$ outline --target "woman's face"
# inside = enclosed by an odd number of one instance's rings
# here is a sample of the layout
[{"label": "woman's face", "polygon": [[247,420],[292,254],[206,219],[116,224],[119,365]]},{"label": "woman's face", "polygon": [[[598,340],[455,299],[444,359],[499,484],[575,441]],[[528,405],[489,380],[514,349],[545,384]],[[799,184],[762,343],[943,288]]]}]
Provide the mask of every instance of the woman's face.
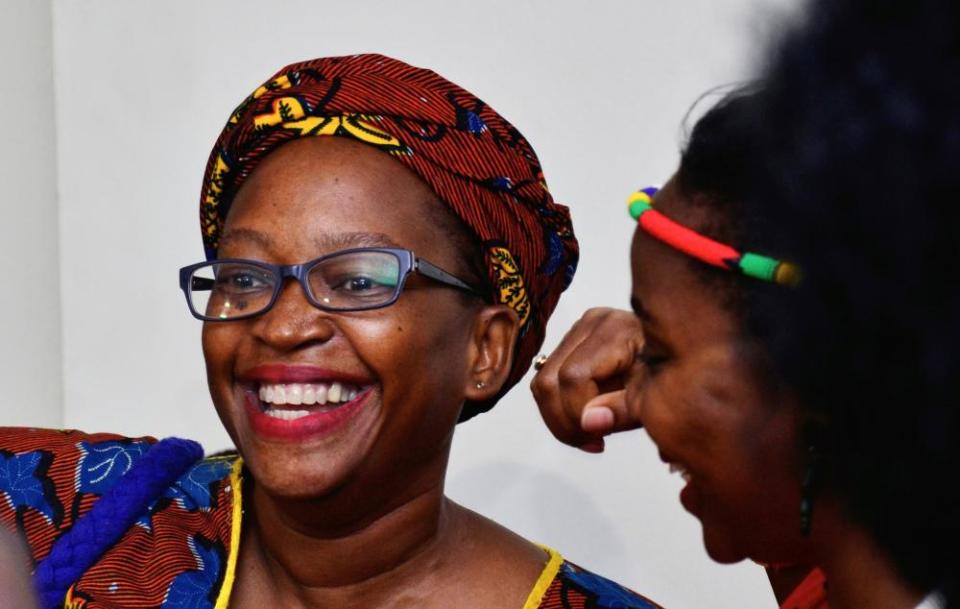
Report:
[{"label": "woman's face", "polygon": [[[384,496],[395,497],[442,480],[452,433],[469,383],[468,356],[472,317],[480,307],[454,290],[412,274],[398,301],[387,308],[358,312],[325,312],[310,305],[298,283],[288,280],[272,310],[250,320],[206,323],[202,332],[210,391],[221,419],[259,485],[278,496],[318,498],[355,481],[380,491],[366,494],[373,502]],[[218,254],[222,258],[248,258],[278,264],[297,264],[346,248],[378,246],[406,248],[456,275],[459,254],[431,220],[441,203],[420,179],[387,155],[368,146],[340,138],[320,137],[288,142],[265,159],[239,191],[226,220]],[[310,393],[317,402],[324,393],[326,404],[267,405],[260,393],[275,401],[281,385],[285,396]],[[292,420],[271,416],[270,412],[305,410],[311,415]]]},{"label": "woman's face", "polygon": [[[713,289],[695,270],[692,260],[646,234],[638,226],[632,244],[632,305],[643,325],[645,343],[637,371],[628,387],[628,400],[639,403],[638,411],[651,439],[657,444],[663,460],[675,466],[687,482],[679,498],[684,507],[701,521],[705,546],[711,557],[720,562],[734,562],[747,557],[766,562],[789,562],[801,560],[803,538],[800,534],[800,465],[797,410],[763,385],[754,354],[741,336],[737,321],[724,303],[728,295]],[[709,208],[691,206],[672,181],[655,196],[655,207],[667,216],[697,231],[708,225]]]}]

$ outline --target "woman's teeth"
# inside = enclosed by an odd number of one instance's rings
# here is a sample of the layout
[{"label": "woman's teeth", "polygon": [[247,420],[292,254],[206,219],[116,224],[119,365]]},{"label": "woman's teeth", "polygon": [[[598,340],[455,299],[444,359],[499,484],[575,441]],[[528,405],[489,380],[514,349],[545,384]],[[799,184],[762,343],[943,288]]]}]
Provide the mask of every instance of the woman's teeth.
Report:
[{"label": "woman's teeth", "polygon": [[361,391],[359,387],[335,382],[331,383],[316,383],[262,384],[259,389],[259,398],[265,406],[265,414],[287,420],[292,420],[308,415],[311,411],[280,408],[274,408],[278,406],[328,404],[336,405],[348,402],[356,398]]},{"label": "woman's teeth", "polygon": [[688,471],[683,467],[679,465],[674,463],[669,463],[669,469],[670,473],[679,473],[685,482],[690,482],[691,477]]}]

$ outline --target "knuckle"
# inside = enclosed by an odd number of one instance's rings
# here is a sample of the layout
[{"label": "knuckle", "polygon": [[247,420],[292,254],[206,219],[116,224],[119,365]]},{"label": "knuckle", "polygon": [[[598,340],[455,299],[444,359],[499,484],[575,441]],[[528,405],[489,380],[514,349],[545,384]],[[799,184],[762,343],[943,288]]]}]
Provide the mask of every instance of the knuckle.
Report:
[{"label": "knuckle", "polygon": [[581,319],[585,321],[592,321],[597,319],[603,317],[603,308],[591,308],[586,311],[583,315]]},{"label": "knuckle", "polygon": [[558,376],[559,384],[564,387],[572,385],[577,385],[589,378],[589,370],[585,368],[582,364],[572,362],[563,366],[558,372]]},{"label": "knuckle", "polygon": [[538,402],[545,402],[555,394],[554,385],[546,375],[538,375],[533,378],[530,385],[531,391]]}]

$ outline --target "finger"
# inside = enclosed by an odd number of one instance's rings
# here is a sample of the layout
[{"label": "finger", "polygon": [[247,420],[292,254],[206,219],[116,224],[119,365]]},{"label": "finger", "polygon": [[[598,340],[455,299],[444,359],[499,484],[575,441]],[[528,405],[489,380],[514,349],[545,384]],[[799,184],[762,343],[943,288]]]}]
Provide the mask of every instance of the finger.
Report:
[{"label": "finger", "polygon": [[613,431],[615,420],[615,416],[613,412],[610,408],[603,406],[585,407],[581,416],[581,428],[588,433],[605,435]]},{"label": "finger", "polygon": [[581,428],[587,433],[608,435],[613,433],[635,429],[642,427],[642,422],[635,411],[626,401],[627,393],[626,389],[614,392],[602,393],[591,400],[584,406],[581,418]]},{"label": "finger", "polygon": [[551,432],[561,441],[576,446],[597,441],[596,434],[586,433],[581,425],[581,417],[585,404],[604,392],[621,390],[623,386],[623,377],[633,364],[636,352],[643,340],[639,323],[632,313],[613,309],[590,309],[566,334],[559,345],[547,359],[531,383],[531,388],[543,418]]},{"label": "finger", "polygon": [[599,438],[580,445],[577,447],[585,452],[592,453],[600,453],[604,452],[605,448],[605,442],[603,438]]},{"label": "finger", "polygon": [[623,404],[625,393],[624,389],[616,392],[604,393],[596,396],[585,404],[580,419],[581,427],[586,433],[605,435],[614,431],[618,416],[616,412],[620,411],[620,418],[623,418],[622,412],[625,408]]},{"label": "finger", "polygon": [[559,372],[568,355],[589,335],[583,331],[583,326],[575,325],[564,337],[560,344],[548,357],[531,382],[531,390],[542,417],[551,433],[560,441],[573,446],[578,446],[587,441],[580,428],[578,418],[569,414],[565,408],[559,380]]},{"label": "finger", "polygon": [[624,329],[620,321],[610,320],[583,340],[574,351],[570,352],[558,371],[559,393],[562,407],[568,418],[580,421],[588,403],[601,395],[616,401],[610,405],[620,420],[624,419],[623,391],[626,379],[636,360],[636,353],[643,340],[620,330]]}]

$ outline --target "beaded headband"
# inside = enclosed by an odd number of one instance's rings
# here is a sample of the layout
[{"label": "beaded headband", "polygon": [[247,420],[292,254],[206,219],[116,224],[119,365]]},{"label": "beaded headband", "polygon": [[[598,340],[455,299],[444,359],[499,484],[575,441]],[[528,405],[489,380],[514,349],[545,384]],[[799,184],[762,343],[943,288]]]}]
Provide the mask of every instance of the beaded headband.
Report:
[{"label": "beaded headband", "polygon": [[646,233],[677,250],[710,265],[758,279],[786,286],[796,286],[800,279],[800,269],[794,264],[751,252],[742,252],[698,233],[674,221],[653,208],[651,199],[659,189],[655,187],[648,187],[634,193],[628,200],[629,213]]}]

